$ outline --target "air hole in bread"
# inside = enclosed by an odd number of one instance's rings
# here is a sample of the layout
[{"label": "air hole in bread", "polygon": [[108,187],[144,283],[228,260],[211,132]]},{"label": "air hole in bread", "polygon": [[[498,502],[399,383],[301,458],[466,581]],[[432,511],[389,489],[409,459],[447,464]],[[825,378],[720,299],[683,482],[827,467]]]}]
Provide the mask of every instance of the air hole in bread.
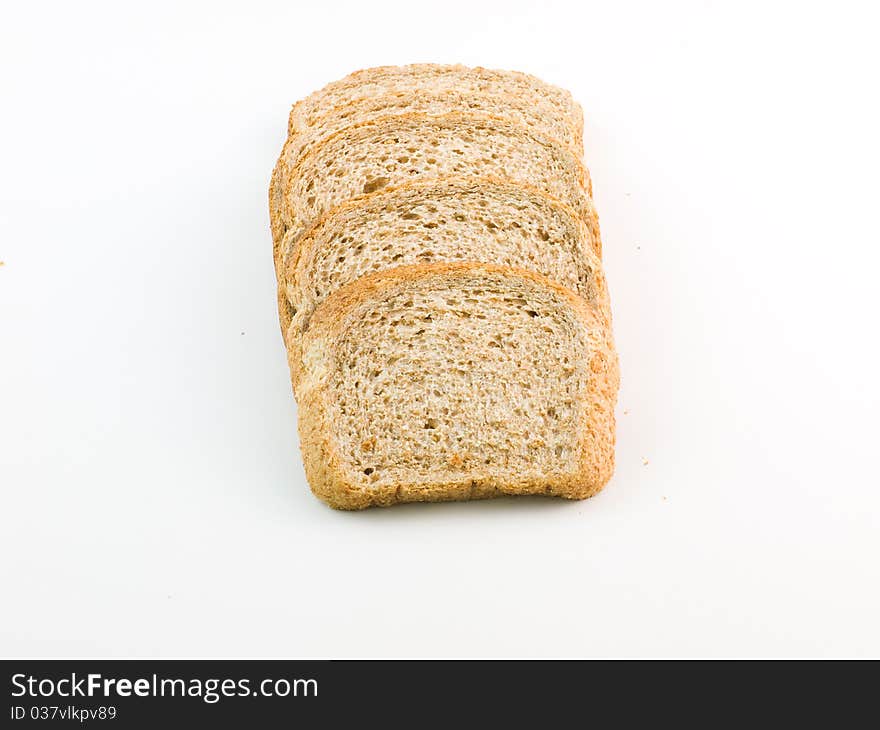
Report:
[{"label": "air hole in bread", "polygon": [[390,179],[386,177],[379,177],[367,181],[363,187],[363,193],[368,194],[376,191],[388,185],[390,181]]}]

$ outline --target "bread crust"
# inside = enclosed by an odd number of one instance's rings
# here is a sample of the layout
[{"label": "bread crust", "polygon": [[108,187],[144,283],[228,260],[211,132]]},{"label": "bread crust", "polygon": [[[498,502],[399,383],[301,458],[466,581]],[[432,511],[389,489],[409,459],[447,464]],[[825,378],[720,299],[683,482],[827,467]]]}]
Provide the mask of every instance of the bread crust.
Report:
[{"label": "bread crust", "polygon": [[268,190],[270,225],[270,229],[273,245],[273,261],[277,281],[281,281],[280,277],[281,255],[280,247],[287,231],[284,213],[284,196],[282,162],[280,157],[273,169]]},{"label": "bread crust", "polygon": [[[314,494],[333,508],[348,510],[418,501],[445,501],[486,498],[504,495],[541,494],[573,499],[584,499],[600,491],[613,474],[615,432],[614,409],[619,382],[618,362],[610,332],[581,296],[542,276],[525,270],[487,264],[448,263],[416,265],[387,270],[359,279],[336,292],[319,306],[304,337],[301,355],[288,357],[292,375],[297,384],[301,448],[307,478]],[[505,480],[494,477],[466,477],[434,483],[377,485],[366,487],[348,480],[334,440],[334,424],[328,422],[326,398],[327,371],[321,359],[323,352],[331,352],[335,341],[344,333],[346,313],[360,303],[394,288],[427,277],[471,276],[475,273],[529,281],[552,291],[571,308],[585,327],[589,340],[587,402],[584,412],[589,415],[582,427],[577,471],[563,477],[556,475]]]}]

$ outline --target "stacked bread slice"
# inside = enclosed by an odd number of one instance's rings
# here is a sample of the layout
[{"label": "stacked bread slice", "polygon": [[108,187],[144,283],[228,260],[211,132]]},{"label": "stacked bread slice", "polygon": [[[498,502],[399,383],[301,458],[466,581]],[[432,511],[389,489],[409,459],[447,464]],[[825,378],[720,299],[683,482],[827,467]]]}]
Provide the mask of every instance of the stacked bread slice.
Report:
[{"label": "stacked bread slice", "polygon": [[588,174],[581,160],[583,119],[580,107],[567,92],[520,73],[431,64],[368,69],[334,82],[293,106],[288,136],[271,179],[269,198],[280,317],[299,413],[301,447],[307,477],[315,494],[335,508],[352,509],[403,502],[478,498],[506,494],[545,494],[584,499],[601,489],[611,476],[614,460],[614,408],[619,380],[608,295],[601,263],[601,243]]}]

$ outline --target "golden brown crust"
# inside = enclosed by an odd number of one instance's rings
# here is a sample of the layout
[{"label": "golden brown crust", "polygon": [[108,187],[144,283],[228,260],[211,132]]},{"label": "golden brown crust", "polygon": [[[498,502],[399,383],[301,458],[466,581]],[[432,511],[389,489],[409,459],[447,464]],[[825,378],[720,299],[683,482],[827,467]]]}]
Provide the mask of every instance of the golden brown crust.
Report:
[{"label": "golden brown crust", "polygon": [[[522,270],[486,264],[459,264],[416,265],[389,270],[359,279],[331,295],[315,312],[308,331],[303,338],[301,354],[290,357],[291,372],[297,382],[301,446],[307,478],[314,493],[329,505],[339,509],[357,509],[413,501],[442,501],[483,498],[509,494],[543,494],[581,500],[598,492],[610,479],[614,466],[614,407],[619,381],[617,358],[608,330],[580,296],[540,275]],[[584,425],[579,470],[563,478],[557,476],[503,480],[493,477],[466,477],[438,483],[362,486],[348,480],[335,444],[333,424],[327,422],[325,366],[311,356],[332,351],[333,343],[342,333],[347,312],[358,304],[395,287],[427,277],[472,276],[476,273],[529,281],[551,290],[573,310],[586,329],[590,341],[587,421]]]},{"label": "golden brown crust", "polygon": [[280,204],[280,179],[279,168],[276,163],[270,182],[269,194],[270,228],[273,241],[273,255],[277,284],[277,302],[279,318],[283,340],[287,343],[287,332],[293,318],[293,313],[291,305],[286,296],[281,269],[281,256],[280,247],[286,229],[281,219]]},{"label": "golden brown crust", "polygon": [[269,187],[269,201],[270,227],[273,243],[273,259],[275,266],[276,276],[279,280],[281,257],[280,246],[286,232],[286,226],[283,219],[283,187],[281,166],[283,162],[280,158],[273,169]]}]

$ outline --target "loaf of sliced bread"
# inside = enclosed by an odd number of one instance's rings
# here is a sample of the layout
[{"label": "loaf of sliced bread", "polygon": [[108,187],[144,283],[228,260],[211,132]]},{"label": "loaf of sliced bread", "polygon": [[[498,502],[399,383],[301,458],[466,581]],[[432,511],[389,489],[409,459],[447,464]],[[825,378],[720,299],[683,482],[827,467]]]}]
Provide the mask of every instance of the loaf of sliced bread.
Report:
[{"label": "loaf of sliced bread", "polygon": [[473,177],[494,176],[537,187],[571,207],[580,215],[589,215],[589,178],[579,158],[567,147],[556,140],[541,136],[513,122],[501,118],[464,114],[437,116],[418,114],[386,116],[342,129],[311,148],[284,176],[285,162],[281,161],[283,202],[281,212],[286,235],[299,236],[308,225],[329,209],[352,198],[416,179],[433,179],[452,176]]},{"label": "loaf of sliced bread", "polygon": [[294,324],[288,338],[299,338],[315,308],[336,290],[368,273],[404,265],[462,261],[493,263],[535,271],[581,294],[606,320],[610,319],[607,291],[599,259],[594,252],[599,240],[598,219],[593,211],[586,221],[567,207],[534,188],[494,178],[473,179],[450,178],[433,181],[411,183],[356,198],[329,211],[282,254],[282,276]]},{"label": "loaf of sliced bread", "polygon": [[289,119],[289,135],[309,133],[321,127],[343,107],[354,107],[371,98],[393,95],[414,98],[426,93],[437,94],[492,95],[506,98],[512,106],[524,104],[548,119],[548,124],[571,127],[577,141],[581,140],[583,131],[583,111],[568,92],[524,73],[468,67],[460,65],[414,64],[402,66],[385,66],[358,71],[328,85],[299,102],[292,109]]},{"label": "loaf of sliced bread", "polygon": [[588,497],[601,489],[613,473],[614,409],[618,384],[617,362],[607,329],[582,297],[538,274],[494,265],[456,263],[401,267],[361,278],[334,293],[318,307],[303,338],[302,356],[289,362],[297,375],[301,446],[307,478],[315,494],[335,508],[352,509],[403,502],[469,499],[508,494],[545,494],[577,499]]}]

